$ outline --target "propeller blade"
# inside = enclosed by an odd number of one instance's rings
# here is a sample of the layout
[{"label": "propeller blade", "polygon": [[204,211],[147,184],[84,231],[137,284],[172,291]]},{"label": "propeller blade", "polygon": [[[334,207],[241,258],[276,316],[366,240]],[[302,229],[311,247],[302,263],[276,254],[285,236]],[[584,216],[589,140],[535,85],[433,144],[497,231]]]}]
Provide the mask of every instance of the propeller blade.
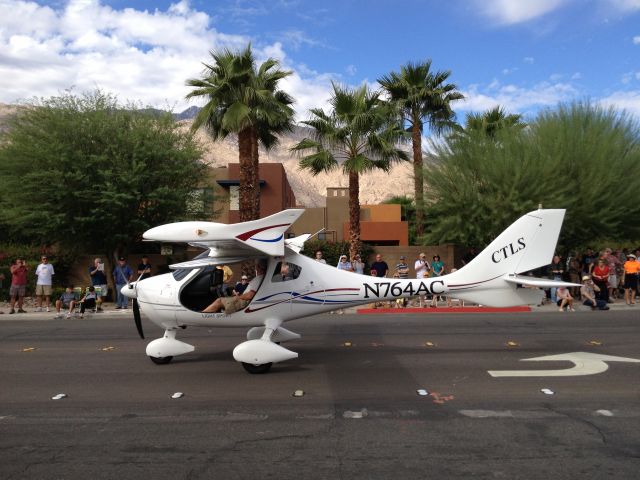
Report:
[{"label": "propeller blade", "polygon": [[140,338],[145,339],[144,335],[141,322],[141,317],[138,302],[136,298],[134,298],[132,303],[132,307],[134,318],[135,324],[139,334]]}]

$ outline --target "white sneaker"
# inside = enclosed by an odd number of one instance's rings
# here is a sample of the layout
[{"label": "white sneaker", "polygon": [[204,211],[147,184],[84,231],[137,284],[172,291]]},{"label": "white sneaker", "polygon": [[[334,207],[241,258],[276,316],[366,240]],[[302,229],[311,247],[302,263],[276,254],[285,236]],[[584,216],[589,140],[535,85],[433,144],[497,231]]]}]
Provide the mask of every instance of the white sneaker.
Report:
[{"label": "white sneaker", "polygon": [[50,308],[48,306],[46,309],[46,312],[50,312]]},{"label": "white sneaker", "polygon": [[66,317],[68,320],[71,316],[71,314],[69,313],[68,314],[67,312]]}]

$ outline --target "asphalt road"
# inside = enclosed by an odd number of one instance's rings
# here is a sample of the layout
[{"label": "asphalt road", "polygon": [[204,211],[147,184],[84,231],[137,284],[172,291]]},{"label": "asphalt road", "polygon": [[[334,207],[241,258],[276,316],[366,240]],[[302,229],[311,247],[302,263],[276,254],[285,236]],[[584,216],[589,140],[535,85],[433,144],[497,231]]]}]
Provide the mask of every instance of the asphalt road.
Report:
[{"label": "asphalt road", "polygon": [[[0,322],[0,479],[334,479],[468,479],[637,479],[640,475],[640,363],[611,362],[607,371],[593,375],[494,378],[488,370],[565,370],[575,366],[571,361],[521,362],[525,358],[582,352],[640,359],[640,310],[603,312],[435,315],[325,315],[286,324],[304,337],[286,345],[301,357],[275,366],[268,375],[249,375],[232,359],[231,350],[245,337],[242,329],[187,329],[177,337],[196,346],[196,351],[162,366],[153,365],[143,353],[147,341],[138,338],[132,321],[121,314],[102,314],[86,320],[16,319],[4,315]],[[145,321],[148,340],[161,336],[161,330]],[[173,392],[184,392],[184,398],[171,399]],[[58,393],[66,393],[67,399],[51,400]],[[291,396],[298,388],[306,393],[303,397]]]}]

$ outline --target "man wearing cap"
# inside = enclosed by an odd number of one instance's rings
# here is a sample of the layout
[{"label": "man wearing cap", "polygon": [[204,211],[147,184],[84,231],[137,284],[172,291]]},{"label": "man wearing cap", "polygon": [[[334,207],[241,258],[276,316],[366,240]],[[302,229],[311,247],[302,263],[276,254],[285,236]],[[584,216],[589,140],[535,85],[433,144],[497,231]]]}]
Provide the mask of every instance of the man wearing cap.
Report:
[{"label": "man wearing cap", "polygon": [[339,261],[337,265],[337,269],[352,272],[353,270],[351,263],[350,261],[349,263],[347,256],[343,254],[343,255],[340,256]]},{"label": "man wearing cap", "polygon": [[116,309],[126,309],[128,306],[128,297],[127,297],[121,293],[122,288],[133,280],[133,272],[129,266],[127,265],[125,257],[119,257],[117,264],[113,271],[113,276],[116,293]]},{"label": "man wearing cap", "polygon": [[243,294],[247,287],[248,283],[248,278],[246,275],[242,275],[241,280],[235,284],[234,291],[234,295],[239,295]]},{"label": "man wearing cap", "polygon": [[426,258],[426,254],[423,252],[421,252],[418,257],[414,264],[414,269],[416,273],[416,278],[421,279],[429,276],[429,273],[431,268],[429,263]]},{"label": "man wearing cap", "polygon": [[[416,279],[422,279],[430,275],[431,266],[427,260],[425,252],[421,252],[418,257],[414,264],[414,269],[416,273]],[[420,295],[418,298],[417,306],[422,307],[425,302],[426,295]]]},{"label": "man wearing cap", "polygon": [[41,257],[41,262],[37,267],[35,273],[38,278],[36,285],[37,311],[42,311],[43,303],[43,297],[47,313],[50,311],[50,297],[52,293],[52,277],[55,273],[52,265],[48,263],[48,259],[45,255]]},{"label": "man wearing cap", "polygon": [[396,270],[397,278],[404,279],[408,279],[409,275],[409,267],[407,263],[406,262],[406,258],[403,254],[400,258],[399,263],[396,264]]},{"label": "man wearing cap", "polygon": [[627,256],[627,260],[624,265],[624,272],[625,278],[624,282],[625,296],[625,302],[629,305],[634,305],[636,293],[638,286],[638,276],[640,272],[640,262],[638,262],[636,255],[630,253]]},{"label": "man wearing cap", "polygon": [[596,308],[600,310],[609,310],[609,308],[606,301],[601,299],[596,298],[596,293],[600,291],[600,289],[592,280],[590,275],[584,275],[582,278],[583,284],[580,289],[581,297],[585,306],[588,306],[595,310]]}]

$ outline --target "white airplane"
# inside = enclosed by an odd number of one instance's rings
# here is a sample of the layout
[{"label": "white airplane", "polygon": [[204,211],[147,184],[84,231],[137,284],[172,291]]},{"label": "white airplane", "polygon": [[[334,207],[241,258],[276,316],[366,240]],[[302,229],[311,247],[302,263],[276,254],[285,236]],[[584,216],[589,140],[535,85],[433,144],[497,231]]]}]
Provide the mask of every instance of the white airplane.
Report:
[{"label": "white airplane", "polygon": [[[144,239],[167,242],[184,242],[207,249],[191,261],[171,265],[172,272],[132,283],[122,289],[123,294],[133,299],[134,318],[140,337],[144,338],[141,323],[141,315],[164,329],[164,336],[149,343],[145,352],[155,364],[169,363],[173,357],[194,351],[194,347],[176,339],[176,332],[189,326],[212,327],[249,327],[246,340],[234,349],[233,356],[249,373],[266,373],[274,363],[296,358],[298,354],[279,344],[301,337],[281,326],[285,322],[328,311],[379,301],[429,294],[444,295],[489,306],[502,307],[539,304],[544,293],[539,287],[575,286],[571,283],[518,275],[551,263],[565,212],[559,209],[542,209],[525,214],[503,232],[471,262],[455,272],[437,278],[405,279],[380,278],[338,270],[333,266],[323,264],[299,253],[311,235],[306,234],[290,239],[284,239],[285,232],[304,212],[300,209],[289,209],[259,220],[230,225],[208,222],[179,222],[153,228],[144,233]],[[216,298],[218,287],[222,281],[220,266],[249,260],[260,262],[266,273],[253,284],[257,284],[254,297],[237,311],[206,313],[201,312]],[[288,266],[288,275],[283,275],[283,265]]]}]

